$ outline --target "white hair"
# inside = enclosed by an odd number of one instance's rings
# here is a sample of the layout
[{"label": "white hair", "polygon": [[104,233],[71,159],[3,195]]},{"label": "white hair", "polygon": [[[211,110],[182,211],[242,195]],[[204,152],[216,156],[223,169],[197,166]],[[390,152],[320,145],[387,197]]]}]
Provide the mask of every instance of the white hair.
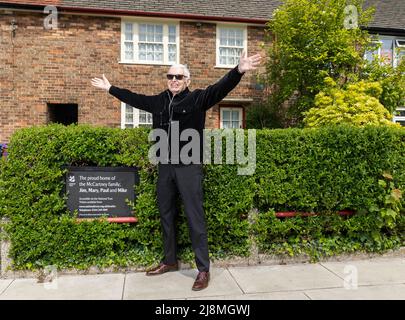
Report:
[{"label": "white hair", "polygon": [[185,76],[186,77],[190,79],[191,77],[190,72],[187,66],[188,65],[178,64],[175,64],[171,65],[170,69],[174,67],[175,68],[182,68],[183,70],[183,72]]}]

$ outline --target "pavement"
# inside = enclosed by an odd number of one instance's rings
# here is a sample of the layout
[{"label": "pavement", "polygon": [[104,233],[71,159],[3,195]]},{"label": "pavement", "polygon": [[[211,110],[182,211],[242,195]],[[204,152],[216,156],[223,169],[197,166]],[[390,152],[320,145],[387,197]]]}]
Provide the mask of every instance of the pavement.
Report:
[{"label": "pavement", "polygon": [[247,266],[217,267],[212,263],[211,272],[211,279],[209,287],[196,293],[191,288],[198,271],[194,269],[182,269],[178,271],[152,277],[146,277],[144,272],[113,273],[81,275],[53,274],[53,279],[46,279],[42,282],[37,278],[6,278],[0,279],[0,300],[188,300],[358,300],[405,300],[405,257],[375,258],[364,260],[348,260],[344,261],[279,265],[261,265]]}]

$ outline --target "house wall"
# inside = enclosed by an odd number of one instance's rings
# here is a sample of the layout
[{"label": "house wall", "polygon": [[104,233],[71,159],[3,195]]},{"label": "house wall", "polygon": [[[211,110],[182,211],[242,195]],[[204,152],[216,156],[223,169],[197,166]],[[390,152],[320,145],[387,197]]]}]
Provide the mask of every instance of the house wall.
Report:
[{"label": "house wall", "polygon": [[[158,66],[120,63],[121,19],[117,17],[105,17],[59,14],[59,30],[47,30],[42,26],[46,15],[40,13],[18,12],[7,14],[2,11],[0,17],[0,142],[7,142],[16,129],[34,125],[42,125],[48,123],[49,119],[47,104],[78,104],[78,123],[119,127],[121,120],[120,101],[109,95],[91,86],[90,79],[105,74],[111,84],[145,94],[155,94],[167,89],[165,75],[169,66]],[[225,74],[229,69],[215,68],[216,50],[216,24],[202,22],[200,27],[194,22],[181,21],[180,26],[180,62],[188,65],[192,74],[191,90],[204,87],[213,83]],[[234,99],[260,99],[262,91],[254,89],[255,74],[244,75],[241,84],[227,97]],[[260,44],[263,40],[263,27],[248,27],[248,50],[250,54],[260,52]],[[207,113],[207,128],[218,127],[219,108],[216,106]],[[16,21],[17,27],[14,37],[11,29],[12,18]]]}]

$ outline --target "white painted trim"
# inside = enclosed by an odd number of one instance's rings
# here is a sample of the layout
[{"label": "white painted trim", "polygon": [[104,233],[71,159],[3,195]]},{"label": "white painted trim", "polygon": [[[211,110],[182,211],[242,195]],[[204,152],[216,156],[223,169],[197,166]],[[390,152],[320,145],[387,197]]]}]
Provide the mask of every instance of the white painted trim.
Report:
[{"label": "white painted trim", "polygon": [[[147,19],[146,21],[144,17],[142,19],[128,18],[121,18],[121,41],[120,45],[121,49],[120,58],[119,64],[130,64],[153,65],[171,65],[180,62],[180,20],[154,19]],[[163,61],[140,61],[138,57],[139,57],[138,47],[139,39],[139,24],[144,24],[161,24],[163,27]],[[134,60],[125,60],[125,23],[132,23],[133,27],[133,40]],[[176,26],[176,47],[177,53],[175,62],[168,62],[168,25],[172,25]]]},{"label": "white painted trim", "polygon": [[223,111],[238,111],[239,115],[239,120],[240,126],[244,127],[243,126],[243,107],[226,107],[220,106],[220,128],[223,129]]},{"label": "white painted trim", "polygon": [[233,68],[237,65],[226,65],[220,64],[219,49],[220,43],[219,30],[222,28],[230,28],[241,29],[243,32],[243,48],[246,52],[248,54],[247,28],[247,24],[225,24],[221,23],[216,25],[216,63],[215,68]]}]

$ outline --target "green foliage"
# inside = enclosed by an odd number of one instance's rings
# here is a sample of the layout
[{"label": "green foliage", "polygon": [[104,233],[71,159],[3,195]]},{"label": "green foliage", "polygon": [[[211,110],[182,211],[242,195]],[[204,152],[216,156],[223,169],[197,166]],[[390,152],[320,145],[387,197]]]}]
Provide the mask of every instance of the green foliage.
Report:
[{"label": "green foliage", "polygon": [[[404,245],[405,237],[404,229],[405,215],[402,210],[403,199],[399,196],[405,185],[405,130],[401,128],[371,126],[360,128],[348,126],[333,127],[314,129],[267,130],[258,131],[257,144],[258,153],[256,175],[258,181],[256,202],[260,212],[257,222],[252,226],[252,231],[257,237],[260,249],[268,253],[288,255],[306,254],[315,260],[321,257],[360,250],[369,251],[381,251]],[[298,211],[319,213],[317,217],[276,218],[274,212],[280,211]],[[355,210],[356,214],[351,217],[340,217],[335,212],[347,209]],[[389,172],[392,179],[386,187],[380,182],[382,174]]]},{"label": "green foliage", "polygon": [[[34,269],[49,265],[54,265],[65,268],[71,267],[84,268],[94,265],[102,267],[111,266],[146,266],[158,261],[162,256],[162,239],[159,213],[156,202],[156,186],[157,172],[156,167],[150,164],[148,157],[148,129],[136,129],[126,130],[85,126],[70,126],[52,125],[18,130],[13,136],[9,145],[9,155],[7,161],[1,164],[0,183],[0,215],[9,217],[10,222],[5,228],[12,242],[11,255],[16,269]],[[137,187],[137,201],[133,205],[136,217],[140,220],[137,224],[115,224],[102,221],[77,223],[67,210],[63,193],[65,165],[86,166],[138,166],[140,175],[140,183]],[[207,183],[213,185],[213,179],[221,178],[223,185],[216,185],[215,193],[207,192],[206,213],[208,222],[210,251],[213,257],[229,254],[243,255],[247,253],[247,223],[242,217],[252,206],[252,192],[248,185],[248,180],[244,183],[230,166],[208,166],[204,188],[208,188]],[[183,210],[179,207],[178,232],[180,256],[184,261],[192,262],[193,258],[186,219]],[[232,185],[232,189],[227,189],[225,185]]]},{"label": "green foliage", "polygon": [[379,202],[380,206],[373,206],[369,208],[369,212],[377,212],[377,220],[381,226],[385,225],[392,229],[396,227],[395,223],[398,217],[401,215],[402,205],[401,201],[402,197],[402,191],[395,187],[392,175],[388,173],[385,173],[382,175],[384,179],[378,180],[379,186],[383,188],[386,192],[382,192],[379,196]]},{"label": "green foliage", "polygon": [[324,80],[329,86],[315,96],[315,106],[308,111],[303,113],[305,115],[304,122],[308,127],[315,127],[342,124],[348,124],[356,126],[373,125],[395,125],[392,121],[392,116],[384,106],[378,101],[383,91],[379,82],[369,82],[361,81],[354,84],[349,84],[346,89],[338,88],[336,83],[329,77]]},{"label": "green foliage", "polygon": [[[405,131],[401,128],[367,126],[363,128],[339,126],[328,128],[310,129],[256,130],[257,158],[255,175],[237,176],[237,165],[204,165],[204,204],[207,221],[210,252],[213,259],[232,255],[245,256],[249,254],[249,241],[254,235],[262,252],[293,255],[305,253],[315,260],[322,256],[358,250],[379,251],[390,249],[405,243],[405,221],[401,193],[405,183]],[[87,268],[91,266],[148,266],[162,258],[162,241],[159,214],[156,203],[157,168],[150,164],[147,156],[149,148],[147,128],[126,130],[83,126],[69,126],[54,125],[18,130],[12,137],[7,161],[0,163],[0,215],[11,219],[5,228],[12,245],[10,253],[16,269],[38,269],[50,264],[63,268]],[[67,210],[63,193],[64,165],[139,166],[140,182],[136,189],[137,200],[133,207],[139,222],[135,224],[115,224],[102,220],[78,223]],[[179,204],[178,225],[178,240],[181,259],[186,262],[194,262],[184,210]],[[273,212],[286,210],[317,212],[320,216],[303,218],[277,219]],[[253,208],[259,208],[256,224],[249,225],[247,214]],[[336,215],[336,210],[355,209],[357,214],[349,218]]]},{"label": "green foliage", "polygon": [[360,72],[360,79],[367,79],[370,81],[378,81],[382,88],[382,93],[378,100],[392,115],[398,107],[403,107],[405,104],[405,58],[402,59],[398,66],[393,67],[391,63],[386,63],[383,58],[374,57],[373,61],[367,62]]},{"label": "green foliage", "polygon": [[[366,27],[371,19],[372,9],[362,10],[363,0],[354,0],[349,2],[345,0],[285,0],[274,12],[272,19],[268,23],[268,33],[272,38],[267,50],[266,73],[263,80],[269,89],[268,107],[273,116],[279,123],[283,127],[299,125],[302,119],[302,113],[310,109],[313,105],[314,97],[324,86],[323,80],[327,75],[339,83],[346,82],[348,78],[363,62],[363,54],[372,42],[364,29],[348,26],[348,22],[356,21],[358,26]],[[354,5],[357,9],[357,15],[347,11],[347,5]],[[350,17],[355,15],[355,19]]]},{"label": "green foliage", "polygon": [[248,108],[246,115],[246,128],[250,129],[251,128],[255,129],[272,128],[277,128],[281,126],[274,117],[268,107],[265,103],[258,104],[253,105]]}]

